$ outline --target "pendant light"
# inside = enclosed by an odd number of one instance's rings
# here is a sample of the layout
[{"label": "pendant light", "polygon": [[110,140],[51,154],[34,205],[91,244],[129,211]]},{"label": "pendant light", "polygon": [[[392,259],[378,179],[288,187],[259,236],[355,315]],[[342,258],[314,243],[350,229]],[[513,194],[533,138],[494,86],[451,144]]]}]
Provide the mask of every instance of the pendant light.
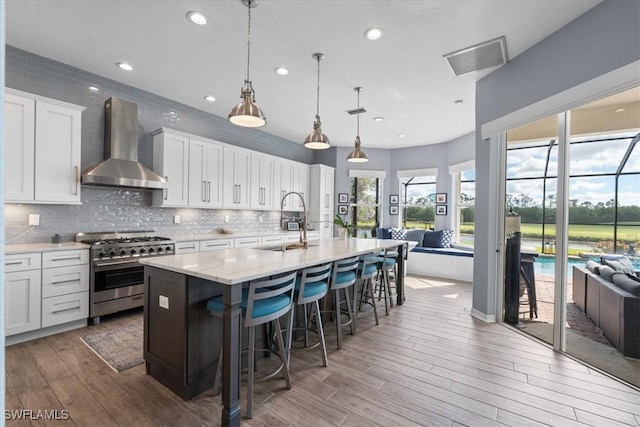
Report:
[{"label": "pendant light", "polygon": [[229,121],[236,125],[244,127],[260,127],[266,124],[266,119],[261,109],[255,103],[255,92],[253,89],[249,74],[250,66],[251,25],[251,9],[257,6],[257,0],[240,0],[248,8],[248,27],[247,56],[247,73],[241,93],[242,102],[232,109],[228,117]]},{"label": "pendant light", "polygon": [[[359,119],[360,111],[357,114],[357,135],[355,141],[355,147],[353,151],[348,155],[346,160],[349,162],[358,163],[368,162],[368,158],[365,152],[361,150],[361,143],[359,135]],[[358,94],[358,106],[357,110],[360,110],[360,106],[359,102],[361,87],[355,87],[354,89]]]},{"label": "pendant light", "polygon": [[321,123],[319,113],[319,104],[320,82],[320,62],[325,56],[321,53],[314,53],[313,58],[317,60],[317,109],[312,133],[306,137],[303,144],[306,148],[319,150],[322,149],[326,149],[330,148],[329,138],[322,133]]}]

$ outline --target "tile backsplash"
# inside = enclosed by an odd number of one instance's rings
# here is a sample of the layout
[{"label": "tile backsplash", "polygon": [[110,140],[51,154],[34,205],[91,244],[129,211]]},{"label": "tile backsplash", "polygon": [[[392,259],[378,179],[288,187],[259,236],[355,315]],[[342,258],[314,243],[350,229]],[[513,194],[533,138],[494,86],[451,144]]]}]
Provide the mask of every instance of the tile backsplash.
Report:
[{"label": "tile backsplash", "polygon": [[[314,161],[313,153],[297,143],[283,139],[259,130],[242,128],[232,125],[225,119],[176,102],[7,45],[5,82],[8,87],[86,107],[82,114],[82,170],[102,160],[104,148],[104,102],[113,95],[138,104],[139,162],[152,169],[153,147],[151,132],[163,126],[277,156],[310,164]],[[233,210],[159,208],[151,205],[152,191],[83,186],[81,190],[82,205],[5,204],[5,240],[8,244],[48,242],[53,234],[61,235],[63,241],[70,241],[77,232],[136,230],[155,230],[156,234],[168,237],[195,236],[209,234],[222,227],[233,229],[238,232],[247,231],[272,231],[279,228],[280,212],[239,211]],[[28,214],[40,214],[40,225],[34,228],[28,225]],[[174,224],[174,215],[180,215],[180,224]],[[228,215],[229,223],[224,221]]]}]

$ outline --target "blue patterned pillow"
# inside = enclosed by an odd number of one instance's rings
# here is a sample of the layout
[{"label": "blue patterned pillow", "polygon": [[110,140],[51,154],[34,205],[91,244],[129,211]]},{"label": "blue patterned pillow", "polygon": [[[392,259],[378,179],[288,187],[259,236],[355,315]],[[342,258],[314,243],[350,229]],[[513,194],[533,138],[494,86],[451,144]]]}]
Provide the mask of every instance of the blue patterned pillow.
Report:
[{"label": "blue patterned pillow", "polygon": [[398,229],[392,228],[390,229],[391,237],[392,239],[401,240],[403,240],[406,232],[406,230],[402,229]]},{"label": "blue patterned pillow", "polygon": [[442,231],[428,231],[424,233],[423,242],[422,246],[429,248],[439,248],[443,246],[441,244],[442,240]]},{"label": "blue patterned pillow", "polygon": [[426,230],[422,229],[413,229],[411,230],[407,230],[404,236],[403,240],[410,241],[418,242],[420,245],[423,241],[424,235]]},{"label": "blue patterned pillow", "polygon": [[442,233],[441,238],[441,247],[444,248],[450,248],[451,246],[452,239],[453,235],[453,230],[441,230]]}]

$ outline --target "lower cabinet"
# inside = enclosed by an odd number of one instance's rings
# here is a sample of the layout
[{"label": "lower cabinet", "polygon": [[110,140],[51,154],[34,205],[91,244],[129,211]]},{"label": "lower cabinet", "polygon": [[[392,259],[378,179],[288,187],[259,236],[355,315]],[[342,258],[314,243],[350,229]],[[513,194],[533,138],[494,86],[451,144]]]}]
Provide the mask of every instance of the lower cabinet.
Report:
[{"label": "lower cabinet", "polygon": [[6,273],[5,280],[5,316],[6,321],[5,334],[7,337],[13,335],[39,329],[41,324],[41,312],[40,308],[41,296],[41,270],[33,270],[13,272]]},{"label": "lower cabinet", "polygon": [[209,251],[213,251],[226,249],[230,249],[234,247],[234,239],[214,239],[210,240],[200,241],[200,251],[202,252]]},{"label": "lower cabinet", "polygon": [[175,245],[175,255],[181,254],[192,253],[200,251],[200,241],[185,241],[183,242],[177,242]]},{"label": "lower cabinet", "polygon": [[77,320],[89,318],[89,291],[76,293],[47,298],[43,298],[42,303],[42,326],[43,328],[66,323]]}]

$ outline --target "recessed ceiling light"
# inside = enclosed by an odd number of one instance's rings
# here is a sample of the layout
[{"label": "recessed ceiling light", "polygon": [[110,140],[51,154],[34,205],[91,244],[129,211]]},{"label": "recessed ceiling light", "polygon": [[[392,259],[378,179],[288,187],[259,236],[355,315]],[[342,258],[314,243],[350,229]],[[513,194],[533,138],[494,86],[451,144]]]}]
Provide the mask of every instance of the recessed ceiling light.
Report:
[{"label": "recessed ceiling light", "polygon": [[187,14],[187,18],[192,22],[195,24],[200,25],[204,25],[208,22],[205,16],[198,12],[192,11]]},{"label": "recessed ceiling light", "polygon": [[132,71],[133,69],[133,68],[130,64],[122,62],[119,62],[115,64],[121,69],[127,71]]},{"label": "recessed ceiling light", "polygon": [[283,76],[288,74],[289,72],[289,70],[287,68],[283,67],[276,67],[274,71],[279,75],[281,75]]},{"label": "recessed ceiling light", "polygon": [[616,112],[623,112],[626,110],[623,108],[619,108],[614,111]]},{"label": "recessed ceiling light", "polygon": [[383,121],[384,119],[383,117],[377,116],[379,117],[374,117],[373,120],[377,122]]},{"label": "recessed ceiling light", "polygon": [[382,29],[377,27],[374,27],[367,29],[364,34],[367,39],[370,40],[376,40],[382,37],[383,33]]},{"label": "recessed ceiling light", "polygon": [[213,96],[209,95],[205,96],[204,95],[204,99],[209,102],[215,102],[216,100],[217,99]]},{"label": "recessed ceiling light", "polygon": [[99,90],[99,88],[95,86],[89,86],[88,89],[92,92],[98,92]]},{"label": "recessed ceiling light", "polygon": [[456,105],[462,105],[464,101],[461,99],[457,99],[459,100],[455,100],[454,103]]},{"label": "recessed ceiling light", "polygon": [[403,138],[407,136],[404,134],[399,134],[398,136],[399,138]]}]

